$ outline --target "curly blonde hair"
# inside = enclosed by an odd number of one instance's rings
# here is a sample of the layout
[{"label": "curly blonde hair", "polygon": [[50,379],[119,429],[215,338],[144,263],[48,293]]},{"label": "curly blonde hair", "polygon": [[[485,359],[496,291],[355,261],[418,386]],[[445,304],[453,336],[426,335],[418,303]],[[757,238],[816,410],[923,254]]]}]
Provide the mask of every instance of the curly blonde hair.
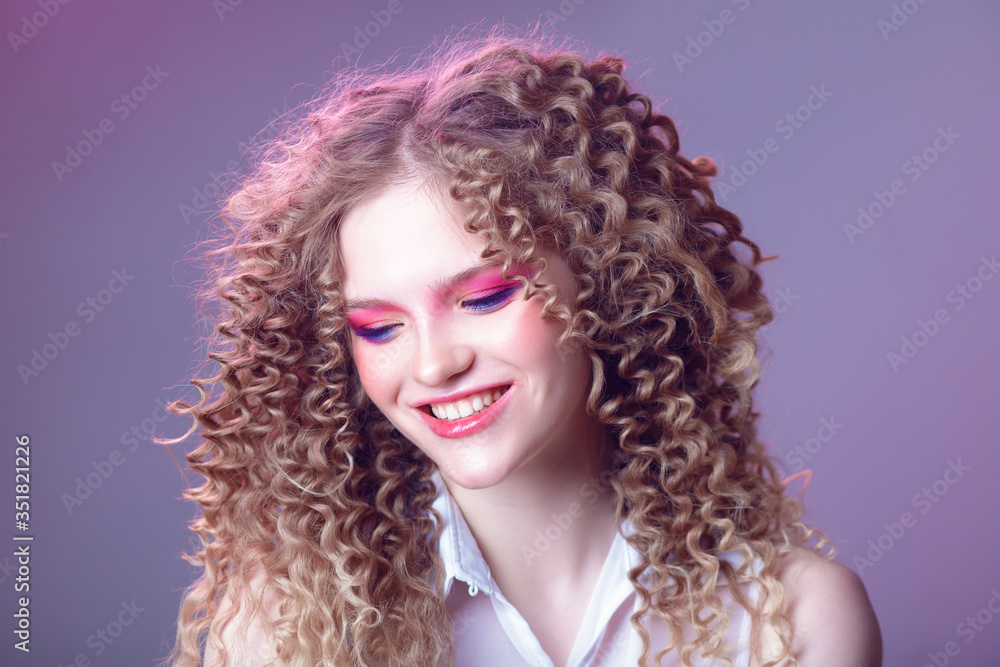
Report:
[{"label": "curly blonde hair", "polygon": [[[681,156],[676,126],[623,78],[625,59],[609,54],[590,60],[534,33],[512,37],[495,30],[486,37],[447,40],[421,63],[399,71],[358,71],[340,75],[259,152],[255,171],[231,194],[222,212],[227,228],[209,257],[213,272],[204,297],[218,303],[214,376],[191,379],[201,397],[197,404],[175,401],[172,412],[193,415],[204,440],[186,459],[206,481],[184,493],[201,507],[191,526],[204,545],[187,559],[204,570],[182,599],[172,665],[197,665],[208,643],[227,658],[221,632],[245,607],[264,619],[280,660],[290,665],[436,665],[455,660],[450,624],[442,594],[444,569],[436,549],[442,517],[433,509],[435,465],[387,421],[367,397],[353,365],[336,234],[345,214],[399,181],[431,180],[469,212],[463,228],[487,241],[483,256],[538,266],[537,249],[555,250],[566,261],[580,286],[573,309],[557,305],[552,288],[521,277],[529,293],[545,292],[546,310],[566,325],[560,343],[573,337],[585,347],[594,371],[586,409],[607,428],[616,516],[636,527],[627,540],[643,558],[628,575],[642,602],[630,621],[643,640],[642,666],[676,649],[684,666],[697,654],[731,664],[722,647],[729,618],[716,589],[723,579],[756,625],[770,622],[789,656],[792,637],[775,568],[781,555],[821,534],[801,523],[802,505],[788,496],[757,434],[751,393],[759,378],[756,331],[774,318],[756,267],[765,260],[734,214],[717,205],[710,186],[714,163]],[[652,647],[642,620],[649,613],[664,619],[673,634],[671,646]],[[265,617],[258,580],[279,603],[275,618]],[[763,592],[755,605],[735,585],[748,580]],[[739,569],[719,556],[734,551],[746,559]],[[694,638],[684,639],[684,625],[693,624]],[[648,589],[638,578],[649,569]]]}]

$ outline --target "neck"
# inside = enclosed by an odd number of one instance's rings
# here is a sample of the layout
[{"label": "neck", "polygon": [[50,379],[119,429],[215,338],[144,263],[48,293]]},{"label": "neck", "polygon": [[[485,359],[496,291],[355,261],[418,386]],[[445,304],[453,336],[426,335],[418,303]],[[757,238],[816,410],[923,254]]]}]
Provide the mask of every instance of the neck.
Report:
[{"label": "neck", "polygon": [[595,578],[605,560],[618,525],[614,513],[613,492],[604,473],[607,467],[604,427],[595,421],[583,425],[565,447],[555,450],[545,458],[530,461],[498,484],[484,489],[469,490],[444,480],[461,511],[500,589],[511,599],[513,591],[537,590],[539,595],[555,598],[568,594],[588,577]]}]

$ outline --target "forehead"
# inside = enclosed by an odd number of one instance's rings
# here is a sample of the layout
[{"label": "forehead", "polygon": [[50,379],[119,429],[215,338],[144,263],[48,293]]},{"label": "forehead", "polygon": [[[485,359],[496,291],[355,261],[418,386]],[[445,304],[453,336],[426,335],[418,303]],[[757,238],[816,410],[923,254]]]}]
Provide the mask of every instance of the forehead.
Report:
[{"label": "forehead", "polygon": [[401,184],[392,186],[376,197],[356,207],[344,217],[337,233],[344,273],[343,291],[346,297],[377,295],[385,297],[384,291],[400,289],[417,282],[430,282],[436,277],[479,263],[484,241],[462,228],[463,217],[455,203],[443,197],[432,188],[414,184]]}]

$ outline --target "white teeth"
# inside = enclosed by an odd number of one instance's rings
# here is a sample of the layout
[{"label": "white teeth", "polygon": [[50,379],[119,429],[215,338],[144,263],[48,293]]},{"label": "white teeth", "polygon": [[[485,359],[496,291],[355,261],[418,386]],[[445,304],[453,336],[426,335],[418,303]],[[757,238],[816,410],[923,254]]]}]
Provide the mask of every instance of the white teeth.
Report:
[{"label": "white teeth", "polygon": [[481,411],[497,400],[504,393],[499,388],[491,392],[485,391],[462,399],[457,402],[430,404],[430,410],[436,418],[448,421],[464,418]]}]

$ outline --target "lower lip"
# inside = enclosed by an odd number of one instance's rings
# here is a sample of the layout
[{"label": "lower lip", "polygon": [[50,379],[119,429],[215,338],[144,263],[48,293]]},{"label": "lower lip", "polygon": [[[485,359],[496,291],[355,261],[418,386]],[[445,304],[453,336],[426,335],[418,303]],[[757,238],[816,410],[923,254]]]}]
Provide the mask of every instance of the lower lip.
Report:
[{"label": "lower lip", "polygon": [[439,420],[420,409],[416,409],[422,418],[432,431],[439,436],[447,438],[458,438],[468,436],[482,431],[491,425],[498,417],[508,401],[508,397],[514,390],[513,383],[499,398],[483,410],[467,417],[452,421]]}]

